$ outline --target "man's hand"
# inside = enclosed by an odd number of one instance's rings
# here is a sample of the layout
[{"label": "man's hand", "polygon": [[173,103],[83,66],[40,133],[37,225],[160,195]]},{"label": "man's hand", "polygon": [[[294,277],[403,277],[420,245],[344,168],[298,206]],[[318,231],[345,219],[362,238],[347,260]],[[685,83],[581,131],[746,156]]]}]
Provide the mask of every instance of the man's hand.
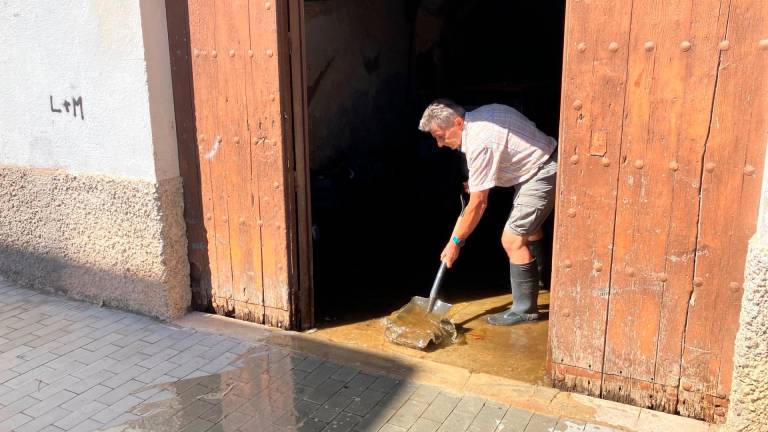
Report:
[{"label": "man's hand", "polygon": [[449,241],[441,254],[440,260],[446,263],[447,268],[451,268],[453,264],[459,256],[459,252],[460,248],[453,241]]}]

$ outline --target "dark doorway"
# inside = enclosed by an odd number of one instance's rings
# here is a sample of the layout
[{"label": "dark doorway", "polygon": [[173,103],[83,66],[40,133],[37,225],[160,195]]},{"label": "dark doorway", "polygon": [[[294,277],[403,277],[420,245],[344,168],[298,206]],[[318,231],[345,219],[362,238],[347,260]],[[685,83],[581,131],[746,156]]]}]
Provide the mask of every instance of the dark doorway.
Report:
[{"label": "dark doorway", "polygon": [[[313,223],[315,308],[318,327],[335,327],[381,317],[398,308],[415,295],[427,295],[439,263],[439,254],[448,240],[460,208],[459,196],[466,173],[462,153],[438,149],[431,137],[416,130],[423,110],[433,98],[450,97],[469,109],[488,103],[504,103],[519,110],[554,138],[558,134],[565,1],[534,2],[433,0],[364,0],[306,0],[305,7],[311,182]],[[509,294],[508,265],[499,239],[512,202],[512,189],[498,189],[491,192],[488,210],[447,277],[441,297],[453,303],[464,303]],[[545,351],[546,330],[535,335]]]}]

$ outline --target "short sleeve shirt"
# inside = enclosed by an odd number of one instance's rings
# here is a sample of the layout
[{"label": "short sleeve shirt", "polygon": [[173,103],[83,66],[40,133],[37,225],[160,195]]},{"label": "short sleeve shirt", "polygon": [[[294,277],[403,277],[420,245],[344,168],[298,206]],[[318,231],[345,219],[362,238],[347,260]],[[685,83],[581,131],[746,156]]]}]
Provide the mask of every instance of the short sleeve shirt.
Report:
[{"label": "short sleeve shirt", "polygon": [[469,170],[469,192],[481,191],[497,186],[506,187],[513,186],[532,177],[553,152],[556,146],[556,140],[536,128],[535,124],[513,108],[498,104],[490,104],[465,113],[461,151],[465,153]]}]

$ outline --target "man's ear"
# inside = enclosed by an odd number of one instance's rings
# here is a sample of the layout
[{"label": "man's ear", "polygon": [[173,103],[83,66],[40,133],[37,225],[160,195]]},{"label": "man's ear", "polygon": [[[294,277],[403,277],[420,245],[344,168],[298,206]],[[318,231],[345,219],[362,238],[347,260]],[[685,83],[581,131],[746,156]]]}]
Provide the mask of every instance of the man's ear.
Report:
[{"label": "man's ear", "polygon": [[464,123],[464,119],[461,117],[457,116],[454,120],[455,127],[456,126],[457,126],[461,127],[463,124]]}]

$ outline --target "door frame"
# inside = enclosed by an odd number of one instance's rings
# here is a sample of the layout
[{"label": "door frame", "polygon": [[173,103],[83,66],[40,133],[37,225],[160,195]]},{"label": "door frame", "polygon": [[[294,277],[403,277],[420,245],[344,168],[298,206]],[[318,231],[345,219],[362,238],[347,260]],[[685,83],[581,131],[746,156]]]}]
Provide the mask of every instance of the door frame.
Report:
[{"label": "door frame", "polygon": [[304,0],[289,0],[280,3],[279,20],[285,26],[284,31],[280,31],[281,51],[290,55],[280,57],[287,60],[281,66],[281,92],[286,103],[285,124],[286,150],[292,150],[289,178],[290,192],[294,200],[289,200],[291,223],[289,234],[289,245],[293,277],[290,296],[291,300],[291,314],[294,328],[303,330],[315,327],[312,229],[308,129],[308,103],[307,98],[304,5]]}]

